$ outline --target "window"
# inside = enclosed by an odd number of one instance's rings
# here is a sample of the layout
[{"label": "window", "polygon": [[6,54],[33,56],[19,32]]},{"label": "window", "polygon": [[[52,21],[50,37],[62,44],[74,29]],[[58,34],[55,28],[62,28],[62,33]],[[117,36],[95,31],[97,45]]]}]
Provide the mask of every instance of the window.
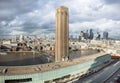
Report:
[{"label": "window", "polygon": [[5,80],[5,83],[17,83],[28,82],[32,81],[32,78],[28,78],[24,79],[17,79]]}]

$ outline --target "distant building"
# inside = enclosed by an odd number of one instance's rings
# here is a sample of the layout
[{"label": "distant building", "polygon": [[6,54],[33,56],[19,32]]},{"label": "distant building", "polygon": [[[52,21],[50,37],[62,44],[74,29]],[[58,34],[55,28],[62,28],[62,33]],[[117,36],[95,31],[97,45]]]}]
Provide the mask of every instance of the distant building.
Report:
[{"label": "distant building", "polygon": [[85,35],[83,31],[81,31],[80,34],[80,38],[78,39],[83,40],[84,40],[84,35]]},{"label": "distant building", "polygon": [[107,41],[108,37],[108,32],[104,31],[106,32],[103,32],[103,39],[106,39]]},{"label": "distant building", "polygon": [[19,42],[24,42],[24,36],[21,34],[19,37]]},{"label": "distant building", "polygon": [[89,38],[89,34],[87,29],[86,32],[82,31],[80,33],[79,40],[87,40]]},{"label": "distant building", "polygon": [[100,40],[101,36],[100,33],[97,33],[97,35],[96,39],[99,40]]},{"label": "distant building", "polygon": [[73,35],[70,35],[70,40],[73,40]]},{"label": "distant building", "polygon": [[87,29],[86,32],[84,34],[84,39],[86,39],[86,41],[89,37],[89,34]]},{"label": "distant building", "polygon": [[3,46],[5,44],[11,44],[11,41],[9,40],[3,40],[2,42]]},{"label": "distant building", "polygon": [[12,38],[11,41],[12,42],[17,42],[16,36]]},{"label": "distant building", "polygon": [[81,36],[79,36],[78,41],[81,41]]},{"label": "distant building", "polygon": [[55,61],[58,62],[63,61],[68,59],[69,47],[69,28],[68,21],[69,23],[68,16],[68,8],[64,7],[65,6],[61,6],[57,8],[56,15],[56,39],[55,54]]},{"label": "distant building", "polygon": [[90,33],[89,38],[91,40],[92,40],[94,36],[94,34],[91,28],[90,31],[89,35]]}]

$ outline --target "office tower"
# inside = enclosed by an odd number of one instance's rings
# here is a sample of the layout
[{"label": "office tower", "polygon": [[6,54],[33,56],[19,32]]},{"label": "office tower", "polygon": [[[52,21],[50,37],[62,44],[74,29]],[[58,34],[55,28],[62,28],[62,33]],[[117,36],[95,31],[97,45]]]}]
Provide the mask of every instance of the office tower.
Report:
[{"label": "office tower", "polygon": [[108,37],[108,32],[104,31],[106,32],[103,32],[103,39],[106,39],[107,41]]},{"label": "office tower", "polygon": [[56,13],[56,40],[55,55],[55,61],[58,62],[63,61],[68,59],[68,55],[69,51],[68,53],[69,49],[68,50],[69,46],[69,30],[68,21],[69,23],[68,14],[68,8],[64,7],[65,6],[61,6],[57,8]]},{"label": "office tower", "polygon": [[100,40],[100,38],[101,36],[99,32],[97,32],[97,36],[96,39],[99,40]]},{"label": "office tower", "polygon": [[82,30],[80,33],[80,39],[83,40],[84,40],[84,32]]},{"label": "office tower", "polygon": [[88,31],[87,29],[84,37],[84,39],[86,39],[87,40],[89,35]]},{"label": "office tower", "polygon": [[94,36],[92,29],[90,29],[90,32],[89,39],[92,40]]}]

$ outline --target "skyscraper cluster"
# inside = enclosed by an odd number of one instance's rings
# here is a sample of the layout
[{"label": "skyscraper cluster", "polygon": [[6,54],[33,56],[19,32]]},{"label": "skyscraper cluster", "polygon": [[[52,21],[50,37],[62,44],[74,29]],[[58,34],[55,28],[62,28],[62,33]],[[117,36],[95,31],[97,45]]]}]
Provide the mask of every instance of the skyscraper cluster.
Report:
[{"label": "skyscraper cluster", "polygon": [[86,32],[82,31],[80,33],[79,40],[84,40],[85,38],[85,40],[89,39],[92,40],[94,36],[94,34],[91,28],[90,31],[86,30]]},{"label": "skyscraper cluster", "polygon": [[[88,30],[84,31],[81,31],[79,36],[79,40],[89,40],[87,39],[92,40],[94,38],[94,34],[92,29],[91,28],[88,32]],[[98,40],[102,39],[107,40],[108,38],[109,33],[106,31],[104,31],[103,34],[102,38],[101,35],[98,31],[97,34],[95,37],[96,40]]]}]

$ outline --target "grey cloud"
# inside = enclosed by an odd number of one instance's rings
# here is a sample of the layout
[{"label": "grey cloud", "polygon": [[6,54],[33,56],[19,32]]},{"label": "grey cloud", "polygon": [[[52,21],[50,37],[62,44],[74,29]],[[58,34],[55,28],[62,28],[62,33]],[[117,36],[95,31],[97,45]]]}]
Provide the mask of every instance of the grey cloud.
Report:
[{"label": "grey cloud", "polygon": [[111,4],[120,4],[120,0],[104,0],[106,3]]},{"label": "grey cloud", "polygon": [[23,0],[0,0],[0,20],[11,20],[17,15],[23,14],[32,10],[33,10],[33,8],[35,5],[36,4],[34,0],[28,0],[30,1],[26,0],[22,1]]},{"label": "grey cloud", "polygon": [[[103,7],[110,4],[117,4],[120,2],[119,0],[102,0],[105,2],[103,5],[103,1],[101,4],[95,6],[91,4],[90,6],[85,6],[89,8],[88,9],[84,11],[84,7],[83,10],[79,10],[79,7],[83,8],[82,7],[80,4],[73,3],[78,6],[75,7],[75,9],[72,5],[73,4],[63,0],[28,0],[0,0],[0,23],[3,21],[4,21],[8,22],[4,25],[2,25],[0,24],[0,34],[8,34],[8,36],[11,32],[13,30],[17,32],[23,32],[29,34],[38,34],[44,32],[46,33],[55,32],[55,18],[53,14],[55,14],[55,11],[56,7],[61,6],[59,5],[64,5],[68,7],[69,9],[69,23],[74,25],[76,23],[93,22],[94,22],[97,20],[105,18],[111,20],[115,20],[119,21],[120,19],[120,15],[117,13],[120,13],[120,12],[116,12],[110,11],[106,12],[104,9],[102,10]],[[24,23],[20,25],[14,24],[11,26],[9,26],[9,23],[16,19],[18,22],[21,21]],[[77,25],[72,27],[76,28],[78,28],[82,25]],[[84,25],[89,27],[83,28],[85,29],[92,28],[88,26],[90,25]],[[114,9],[115,8],[113,5],[109,5]],[[34,13],[34,15],[29,15],[29,13]],[[66,2],[70,4],[70,5],[66,5]],[[38,12],[36,13],[33,11],[37,10]],[[75,2],[79,2],[80,1],[76,0]],[[51,13],[51,11],[54,12],[54,13]],[[71,30],[69,31],[73,31],[75,30]],[[71,2],[73,0],[69,1]],[[6,29],[9,28],[9,30]],[[120,8],[116,9],[117,10]],[[94,28],[96,27],[91,27]],[[89,9],[90,7],[90,11]],[[100,28],[99,30],[101,30]],[[52,17],[54,18],[51,18]],[[70,27],[71,29],[71,26]]]},{"label": "grey cloud", "polygon": [[47,31],[50,31],[51,29],[51,32],[54,27],[55,29],[55,23],[53,21],[49,22],[46,23],[46,22],[42,24],[39,25],[39,23],[28,21],[30,22],[28,22],[23,23],[22,27],[23,26],[22,30],[28,33],[31,33],[37,31],[35,30],[39,30],[40,32],[41,28],[43,31],[43,29]]},{"label": "grey cloud", "polygon": [[[42,19],[42,15],[41,17],[32,18],[27,16],[28,11],[29,12],[31,12],[35,9],[40,9],[42,13],[43,8],[42,6],[46,4],[48,2],[47,0],[43,1],[39,0],[40,1],[36,0],[37,1],[33,0],[27,0],[23,1],[19,0],[15,1],[17,0],[0,0],[0,21],[8,21],[8,24],[4,26],[2,25],[0,25],[0,34],[3,35],[8,34],[8,35],[10,34],[12,30],[21,31],[28,33],[32,33],[36,31],[37,30],[41,30],[42,32],[42,29],[46,29],[44,30],[50,29],[47,31],[53,30],[48,28],[51,28],[49,27],[54,25],[53,24],[52,22],[48,23],[49,22],[41,23],[44,22],[40,19]],[[24,21],[26,22],[21,25],[15,25],[15,24],[11,26],[8,25],[10,22],[14,20],[16,16],[20,16],[18,18],[22,20],[20,21]],[[18,30],[17,27],[22,27],[22,29]],[[16,29],[14,28],[15,26],[16,28]],[[8,27],[9,29],[9,30],[7,29]]]}]

